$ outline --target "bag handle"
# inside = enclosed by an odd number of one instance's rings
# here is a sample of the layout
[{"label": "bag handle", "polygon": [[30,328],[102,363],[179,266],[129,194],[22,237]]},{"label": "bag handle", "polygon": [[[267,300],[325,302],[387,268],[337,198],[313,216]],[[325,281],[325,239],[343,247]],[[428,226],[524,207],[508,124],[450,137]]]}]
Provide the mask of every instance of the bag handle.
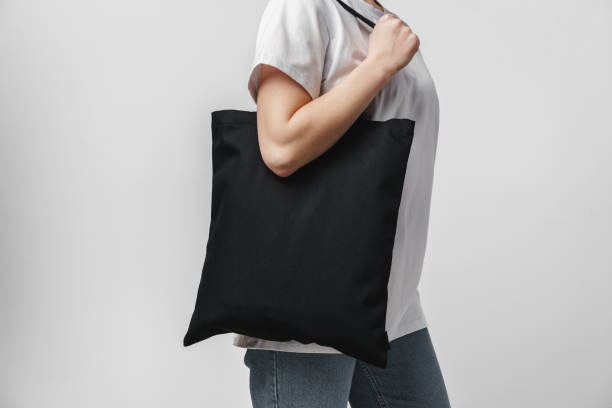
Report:
[{"label": "bag handle", "polygon": [[[366,24],[372,28],[374,28],[375,25],[376,24],[358,12],[341,0],[337,0],[340,5],[346,10],[361,20]],[[362,1],[364,0],[359,0]]]}]

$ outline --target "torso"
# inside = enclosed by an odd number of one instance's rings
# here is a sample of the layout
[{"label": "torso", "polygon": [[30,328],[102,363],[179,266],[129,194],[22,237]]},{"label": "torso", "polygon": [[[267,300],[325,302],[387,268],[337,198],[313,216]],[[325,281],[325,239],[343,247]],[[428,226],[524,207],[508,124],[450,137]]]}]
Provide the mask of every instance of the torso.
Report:
[{"label": "torso", "polygon": [[[393,118],[408,118],[415,121],[414,136],[406,172],[397,226],[388,290],[387,327],[389,341],[427,326],[417,287],[420,279],[426,247],[430,205],[439,122],[439,102],[433,81],[423,59],[422,52],[418,51],[409,64],[393,76],[367,107],[363,114],[364,119],[385,120]],[[368,38],[372,29],[342,8],[335,0],[307,0],[313,2],[313,7],[322,7],[327,19],[330,36],[321,86],[321,95],[330,90],[367,57]],[[241,335],[234,335],[234,345],[243,347],[271,349],[283,351],[336,353],[335,349],[314,344],[303,344],[296,341],[278,342],[263,340]],[[363,0],[343,0],[350,6],[375,23],[389,9],[383,11]],[[408,24],[410,19],[403,18]]]}]

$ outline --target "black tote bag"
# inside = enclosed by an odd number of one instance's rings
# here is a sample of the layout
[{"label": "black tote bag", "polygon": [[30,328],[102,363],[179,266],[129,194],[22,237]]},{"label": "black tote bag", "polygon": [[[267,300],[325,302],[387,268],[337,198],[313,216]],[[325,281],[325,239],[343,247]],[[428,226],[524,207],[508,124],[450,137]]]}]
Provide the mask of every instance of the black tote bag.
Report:
[{"label": "black tote bag", "polygon": [[[279,177],[264,164],[258,145],[257,112],[228,109],[212,112],[212,163],[213,169],[211,215],[205,258],[194,310],[182,345],[187,346],[222,333],[237,333],[274,341],[296,340],[302,343],[314,342],[381,367],[385,367],[389,342],[385,326],[388,283],[399,208],[406,168],[412,142],[415,122],[409,119],[368,120],[360,116],[332,148],[287,177]],[[351,9],[357,16],[371,22]]]}]

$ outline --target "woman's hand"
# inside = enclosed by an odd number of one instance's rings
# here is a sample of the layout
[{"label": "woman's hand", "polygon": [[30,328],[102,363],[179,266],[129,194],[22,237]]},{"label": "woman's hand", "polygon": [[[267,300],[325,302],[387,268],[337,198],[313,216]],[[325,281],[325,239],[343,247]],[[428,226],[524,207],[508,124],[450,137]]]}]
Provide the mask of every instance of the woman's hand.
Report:
[{"label": "woman's hand", "polygon": [[418,50],[420,43],[418,36],[400,19],[394,15],[387,13],[382,16],[377,22],[369,38],[369,45],[367,59],[382,69],[386,76],[390,77],[409,63]]}]

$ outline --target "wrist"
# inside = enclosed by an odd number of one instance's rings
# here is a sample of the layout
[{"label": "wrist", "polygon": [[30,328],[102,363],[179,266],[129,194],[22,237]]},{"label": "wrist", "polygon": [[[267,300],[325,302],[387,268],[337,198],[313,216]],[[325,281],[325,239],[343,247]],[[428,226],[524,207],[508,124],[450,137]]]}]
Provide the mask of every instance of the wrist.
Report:
[{"label": "wrist", "polygon": [[377,78],[381,81],[381,85],[385,83],[392,77],[395,72],[391,69],[385,66],[378,61],[368,56],[362,63],[366,69],[370,72],[371,75]]}]

